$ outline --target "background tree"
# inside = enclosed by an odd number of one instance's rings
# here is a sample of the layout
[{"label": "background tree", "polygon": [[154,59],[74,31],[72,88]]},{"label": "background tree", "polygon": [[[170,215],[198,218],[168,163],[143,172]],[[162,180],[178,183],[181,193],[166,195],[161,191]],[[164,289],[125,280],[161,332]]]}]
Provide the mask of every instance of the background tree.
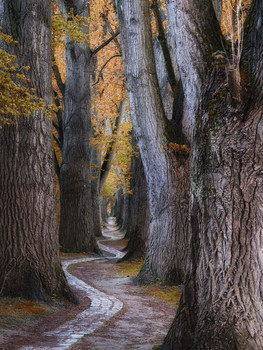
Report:
[{"label": "background tree", "polygon": [[[0,201],[1,205],[0,221],[1,231],[0,264],[0,295],[18,296],[36,300],[47,300],[56,295],[75,300],[73,295],[69,288],[59,260],[59,252],[58,239],[55,218],[55,210],[52,161],[51,120],[47,119],[43,110],[39,109],[24,118],[11,119],[15,123],[12,127],[4,126],[0,132],[0,155],[1,167],[0,171],[1,191]],[[51,7],[49,1],[25,1],[15,0],[9,1],[1,0],[0,5],[1,24],[4,32],[10,34],[19,44],[15,50],[18,66],[27,66],[31,67],[28,72],[26,82],[30,88],[35,89],[37,96],[44,99],[45,103],[49,104],[52,100],[51,87]]]}]

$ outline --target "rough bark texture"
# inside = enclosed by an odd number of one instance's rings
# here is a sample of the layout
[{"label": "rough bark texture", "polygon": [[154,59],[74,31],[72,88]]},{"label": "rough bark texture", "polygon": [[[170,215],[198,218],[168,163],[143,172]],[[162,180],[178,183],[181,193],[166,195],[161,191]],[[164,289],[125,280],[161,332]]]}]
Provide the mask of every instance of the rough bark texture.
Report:
[{"label": "rough bark texture", "polygon": [[[151,217],[149,242],[144,265],[137,279],[139,283],[149,282],[153,279],[158,278],[169,283],[180,283],[184,278],[186,263],[182,265],[182,261],[187,261],[187,251],[185,247],[188,241],[187,230],[188,222],[187,218],[188,198],[188,179],[186,175],[188,160],[187,156],[173,153],[168,145],[171,141],[176,142],[172,132],[173,128],[166,119],[157,78],[154,60],[149,12],[149,5],[147,1],[131,0],[119,0],[118,5],[118,12],[121,34],[122,49],[130,103],[132,112],[131,117],[144,167],[149,194],[150,212]],[[175,216],[179,220],[174,220]]]},{"label": "rough bark texture", "polygon": [[[0,132],[0,208],[0,233],[1,237],[0,254],[0,295],[17,296],[37,300],[47,300],[55,294],[75,300],[69,288],[60,263],[57,227],[56,228],[53,174],[52,128],[51,121],[46,118],[43,111],[38,111],[25,118],[18,118],[13,127],[4,127]],[[46,103],[51,103],[52,99],[51,88],[51,2],[46,0],[0,0],[1,25],[4,31],[12,35],[20,43],[16,52],[19,65],[30,65],[29,76],[32,86],[36,89],[38,96],[44,98]]]},{"label": "rough bark texture", "polygon": [[128,253],[120,260],[122,261],[131,260],[139,258],[145,255],[148,237],[149,237],[149,224],[150,220],[149,205],[147,190],[147,186],[143,167],[141,159],[139,157],[134,159],[135,165],[135,169],[132,169],[133,175],[131,187],[133,193],[130,200],[129,211],[129,221],[128,230],[130,239],[127,247]]},{"label": "rough bark texture", "polygon": [[[91,190],[90,157],[90,141],[91,127],[90,104],[90,75],[92,72],[92,60],[88,43],[80,44],[75,42],[69,41],[66,47],[67,78],[66,78],[64,102],[65,109],[63,121],[63,136],[62,163],[60,172],[61,214],[59,236],[63,250],[79,252],[97,252],[98,250],[93,230],[93,214]],[[74,9],[74,13],[85,17],[89,17],[89,3],[87,0],[77,1],[65,1],[66,10]]]},{"label": "rough bark texture", "polygon": [[[244,44],[244,53],[241,65],[241,71],[246,78],[243,84],[243,102],[238,106],[232,101],[230,89],[226,87],[225,69],[215,69],[216,63],[211,63],[204,57],[209,57],[217,49],[222,49],[217,22],[211,23],[211,1],[190,1],[183,3],[176,1],[176,17],[179,23],[177,40],[185,57],[202,57],[197,68],[205,74],[197,79],[202,95],[194,95],[197,108],[193,119],[194,131],[191,162],[191,224],[192,270],[185,286],[179,309],[173,324],[161,349],[191,350],[196,349],[221,350],[225,349],[254,350],[263,348],[262,284],[263,276],[262,270],[263,262],[262,253],[262,204],[263,200],[262,181],[263,152],[262,141],[263,109],[262,99],[263,55],[263,2],[255,0],[253,4],[253,14],[249,19],[249,27]],[[193,60],[189,60],[182,66],[182,58],[179,67],[185,70],[185,76],[189,78],[190,71],[195,69]],[[191,28],[184,43],[180,42],[181,35],[180,28]],[[199,41],[194,34],[198,28]],[[210,67],[209,72],[201,66]],[[190,8],[195,8],[194,14]],[[186,91],[190,91],[190,84]],[[218,43],[215,47],[210,45]],[[189,80],[184,83],[189,84]]]}]

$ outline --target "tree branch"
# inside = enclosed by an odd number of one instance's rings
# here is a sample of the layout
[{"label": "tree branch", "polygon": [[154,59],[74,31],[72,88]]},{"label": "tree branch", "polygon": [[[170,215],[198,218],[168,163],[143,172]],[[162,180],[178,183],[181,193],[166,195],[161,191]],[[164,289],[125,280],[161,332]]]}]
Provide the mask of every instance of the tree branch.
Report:
[{"label": "tree branch", "polygon": [[179,83],[176,78],[168,46],[164,29],[158,4],[157,5],[157,0],[154,0],[152,5],[151,7],[153,11],[155,18],[158,30],[158,38],[162,48],[163,53],[165,60],[165,64],[168,75],[168,80],[172,90],[174,94],[176,94],[178,89],[178,83]]},{"label": "tree branch", "polygon": [[98,47],[92,51],[91,52],[92,55],[94,55],[99,52],[99,51],[105,47],[119,35],[119,30],[115,32],[112,36],[112,37],[107,40],[102,44]]},{"label": "tree branch", "polygon": [[[111,26],[109,22],[108,17],[104,14],[101,15],[101,16],[105,24],[106,28],[108,31],[112,36],[114,35],[114,31]],[[121,52],[121,46],[117,38],[115,36],[114,40],[114,44],[115,43],[117,48],[120,54]]]},{"label": "tree branch", "polygon": [[105,62],[100,71],[98,75],[98,77],[95,83],[92,84],[93,86],[97,84],[98,84],[99,80],[100,80],[102,73],[103,70],[110,61],[114,58],[119,57],[123,57],[119,54],[118,54],[116,55],[115,55],[111,57]]},{"label": "tree branch", "polygon": [[55,149],[53,152],[54,159],[54,163],[55,171],[58,177],[59,177],[60,172],[60,168],[58,160],[56,154]]},{"label": "tree branch", "polygon": [[53,134],[53,137],[55,141],[60,149],[61,151],[62,149],[62,144],[58,138]]},{"label": "tree branch", "polygon": [[62,95],[63,96],[64,96],[65,90],[65,85],[62,80],[61,75],[58,68],[53,50],[52,51],[52,68],[57,84],[58,87]]}]

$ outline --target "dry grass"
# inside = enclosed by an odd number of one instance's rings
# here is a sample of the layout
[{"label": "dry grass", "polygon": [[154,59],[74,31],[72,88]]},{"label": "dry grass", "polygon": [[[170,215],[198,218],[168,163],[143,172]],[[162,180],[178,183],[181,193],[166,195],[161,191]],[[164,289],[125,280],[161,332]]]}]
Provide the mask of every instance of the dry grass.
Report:
[{"label": "dry grass", "polygon": [[146,285],[142,287],[144,293],[147,294],[151,295],[158,298],[163,301],[170,304],[171,305],[176,308],[179,306],[179,303],[181,295],[181,289],[177,287],[173,286],[165,287],[167,286],[153,285]]},{"label": "dry grass", "polygon": [[27,320],[34,320],[44,316],[48,315],[53,311],[53,307],[45,304],[22,299],[20,298],[14,298],[0,297],[0,326],[5,328],[14,325],[18,324]]},{"label": "dry grass", "polygon": [[141,259],[135,260],[132,262],[128,262],[120,263],[116,265],[118,273],[123,276],[128,277],[136,277],[141,269],[143,264],[144,259],[142,257]]},{"label": "dry grass", "polygon": [[[146,285],[142,286],[143,293],[151,295],[165,302],[170,304],[175,307],[178,307],[180,299],[181,293],[181,288],[173,286],[165,286],[158,284],[152,284],[150,285]],[[142,267],[144,259],[139,259],[132,262],[121,263],[116,265],[117,271],[121,276],[130,277],[136,277]]]}]

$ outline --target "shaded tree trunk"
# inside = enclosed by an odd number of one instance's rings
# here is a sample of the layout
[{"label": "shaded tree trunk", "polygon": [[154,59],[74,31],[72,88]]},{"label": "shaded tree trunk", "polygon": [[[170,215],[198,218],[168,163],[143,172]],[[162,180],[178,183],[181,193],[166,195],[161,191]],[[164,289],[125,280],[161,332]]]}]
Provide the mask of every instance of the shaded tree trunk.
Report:
[{"label": "shaded tree trunk", "polygon": [[[60,176],[61,212],[59,236],[63,250],[79,252],[98,252],[98,250],[93,229],[93,214],[91,189],[90,148],[91,123],[90,106],[90,76],[92,72],[92,56],[88,44],[69,41],[66,47],[66,53],[67,75],[65,86],[64,104],[65,108],[63,122],[63,136],[62,163],[60,171]],[[74,9],[74,13],[85,17],[89,17],[89,2],[85,0],[79,1],[70,1],[64,0],[66,11],[69,12],[71,7]]]},{"label": "shaded tree trunk", "polygon": [[149,226],[150,218],[149,205],[147,191],[147,186],[143,167],[142,162],[140,158],[135,158],[135,169],[133,170],[134,174],[132,180],[133,184],[131,187],[133,193],[131,197],[129,209],[129,224],[128,228],[130,239],[128,243],[127,249],[127,253],[120,261],[132,260],[135,259],[140,258],[145,255],[147,242],[149,235]]},{"label": "shaded tree trunk", "polygon": [[[137,279],[137,283],[147,283],[157,278],[169,283],[181,283],[184,278],[187,264],[182,265],[182,261],[187,261],[187,252],[188,234],[187,230],[188,222],[187,216],[189,185],[187,174],[188,164],[188,156],[183,154],[175,154],[170,147],[168,143],[177,141],[172,131],[173,129],[165,115],[156,73],[153,50],[149,14],[149,5],[147,1],[119,0],[118,8],[124,64],[130,103],[132,112],[131,116],[133,125],[144,167],[149,194],[150,213],[151,217],[149,242],[144,265]],[[179,219],[174,221],[175,216]]]},{"label": "shaded tree trunk", "polygon": [[[43,111],[39,110],[26,118],[19,118],[15,120],[15,125],[11,127],[4,127],[0,132],[0,192],[0,233],[1,237],[0,254],[0,295],[48,301],[53,295],[61,296],[76,301],[68,285],[60,263],[58,236],[56,224],[56,218],[53,177],[52,122],[45,116]],[[18,59],[18,64],[31,67],[28,73],[31,80],[31,86],[36,89],[37,95],[44,99],[46,103],[52,103],[51,80],[51,2],[46,0],[0,0],[1,25],[6,33],[10,34],[20,43],[16,52]]]},{"label": "shaded tree trunk", "polygon": [[101,196],[100,199],[100,209],[101,223],[103,224],[107,222],[107,216],[108,218],[107,209],[107,201],[105,197]]},{"label": "shaded tree trunk", "polygon": [[[191,160],[191,250],[192,270],[186,284],[175,320],[163,344],[162,349],[190,350],[195,349],[221,350],[225,349],[252,350],[263,348],[262,283],[262,233],[263,213],[261,204],[263,200],[262,184],[263,180],[262,172],[263,160],[262,154],[263,96],[262,90],[263,66],[262,62],[263,52],[263,3],[259,0],[255,0],[253,6],[244,43],[244,52],[241,62],[241,71],[245,77],[242,88],[242,103],[237,105],[232,97],[231,86],[226,84],[227,80],[224,69],[216,68],[217,63],[211,61],[212,53],[222,49],[222,40],[216,18],[212,14],[212,1],[190,1],[186,4],[174,0],[178,28],[177,43],[178,57],[185,55],[178,60],[180,69],[185,71],[186,99],[191,107],[196,107],[193,117],[193,128],[194,133]],[[181,29],[186,26],[191,29],[186,36]],[[198,31],[199,40],[194,34]],[[203,91],[201,96],[197,91]],[[180,40],[184,34],[184,41]]]},{"label": "shaded tree trunk", "polygon": [[100,170],[101,162],[99,154],[99,151],[93,147],[91,149],[91,160],[94,166],[92,167],[91,165],[91,192],[92,196],[93,220],[93,232],[96,238],[97,237],[101,237],[102,235],[101,228],[100,207],[100,197],[99,186]]}]

